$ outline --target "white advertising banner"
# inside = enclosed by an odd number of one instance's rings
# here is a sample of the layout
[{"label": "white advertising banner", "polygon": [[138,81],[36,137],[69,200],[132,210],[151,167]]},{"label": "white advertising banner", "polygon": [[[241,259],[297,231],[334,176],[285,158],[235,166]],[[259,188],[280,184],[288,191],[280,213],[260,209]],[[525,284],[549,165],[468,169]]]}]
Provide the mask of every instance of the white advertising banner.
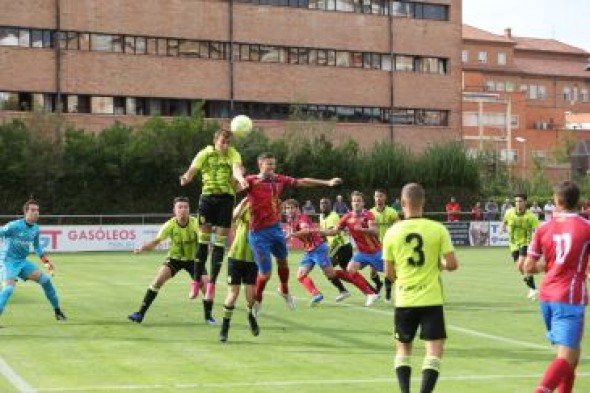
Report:
[{"label": "white advertising banner", "polygon": [[508,246],[508,242],[509,240],[507,231],[501,232],[500,229],[503,222],[489,222],[489,246]]},{"label": "white advertising banner", "polygon": [[[130,251],[144,243],[156,237],[161,225],[83,225],[61,226],[45,226],[41,225],[41,234],[40,239],[41,247],[49,252],[55,251],[60,252],[97,251]],[[169,244],[166,240],[158,246],[158,249],[167,249]]]}]

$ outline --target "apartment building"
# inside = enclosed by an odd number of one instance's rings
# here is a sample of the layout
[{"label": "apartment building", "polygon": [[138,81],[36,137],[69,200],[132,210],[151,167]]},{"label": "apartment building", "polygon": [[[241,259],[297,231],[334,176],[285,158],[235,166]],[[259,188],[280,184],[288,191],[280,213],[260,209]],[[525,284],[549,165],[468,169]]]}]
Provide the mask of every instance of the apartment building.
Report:
[{"label": "apartment building", "polygon": [[227,119],[238,113],[249,115],[272,136],[279,135],[294,111],[322,119],[337,119],[335,139],[354,138],[363,146],[394,141],[418,150],[435,141],[460,140],[461,108],[461,0],[394,1],[388,0],[177,0],[173,1],[59,0],[39,0],[20,2],[0,0],[0,118],[5,119],[26,115],[30,110],[61,111],[70,123],[91,130],[99,130],[117,121],[135,125],[152,115],[177,116],[189,114],[197,101],[203,101],[207,118]]},{"label": "apartment building", "polygon": [[524,177],[529,176],[534,165],[543,164],[547,175],[554,179],[570,176],[571,165],[567,164],[560,165],[554,161],[555,148],[567,142],[590,139],[590,129],[582,127],[583,122],[579,122],[578,127],[570,126],[572,114],[590,113],[590,73],[587,69],[590,54],[584,50],[552,39],[542,39],[514,36],[510,29],[506,29],[503,35],[495,34],[464,24],[462,57],[463,69],[463,137],[467,148],[474,152],[485,150],[497,152],[501,160],[510,163],[514,170],[514,174]]}]

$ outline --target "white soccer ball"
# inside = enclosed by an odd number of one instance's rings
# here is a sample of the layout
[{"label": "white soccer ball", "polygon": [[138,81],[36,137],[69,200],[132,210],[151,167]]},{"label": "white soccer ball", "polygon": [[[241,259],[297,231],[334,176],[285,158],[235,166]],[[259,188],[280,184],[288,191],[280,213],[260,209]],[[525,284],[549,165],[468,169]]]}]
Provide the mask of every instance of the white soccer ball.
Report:
[{"label": "white soccer ball", "polygon": [[231,121],[230,126],[230,130],[235,134],[239,136],[243,136],[247,134],[252,131],[253,126],[253,122],[248,116],[244,115],[236,115]]}]

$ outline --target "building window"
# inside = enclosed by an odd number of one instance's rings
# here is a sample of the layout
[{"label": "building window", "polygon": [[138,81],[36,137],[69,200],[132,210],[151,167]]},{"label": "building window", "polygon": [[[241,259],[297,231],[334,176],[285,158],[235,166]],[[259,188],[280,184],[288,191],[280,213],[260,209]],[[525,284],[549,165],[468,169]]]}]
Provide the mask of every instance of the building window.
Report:
[{"label": "building window", "polygon": [[414,60],[412,56],[397,55],[395,59],[396,59],[395,70],[398,71],[414,71]]},{"label": "building window", "polygon": [[19,38],[18,28],[0,27],[0,46],[19,46]]},{"label": "building window", "polygon": [[469,51],[467,50],[462,50],[462,62],[464,63],[468,63],[469,61]]},{"label": "building window", "polygon": [[583,88],[581,89],[580,90],[580,100],[583,102],[589,102],[589,93],[587,88]]},{"label": "building window", "polygon": [[478,56],[478,62],[482,64],[486,64],[487,63],[487,59],[488,53],[485,51],[479,51]]},{"label": "building window", "polygon": [[563,93],[564,101],[568,102],[572,102],[573,101],[573,97],[572,90],[571,88],[566,86],[566,87],[563,88]]},{"label": "building window", "polygon": [[506,65],[506,53],[504,52],[498,52],[497,55],[497,61],[498,65]]}]

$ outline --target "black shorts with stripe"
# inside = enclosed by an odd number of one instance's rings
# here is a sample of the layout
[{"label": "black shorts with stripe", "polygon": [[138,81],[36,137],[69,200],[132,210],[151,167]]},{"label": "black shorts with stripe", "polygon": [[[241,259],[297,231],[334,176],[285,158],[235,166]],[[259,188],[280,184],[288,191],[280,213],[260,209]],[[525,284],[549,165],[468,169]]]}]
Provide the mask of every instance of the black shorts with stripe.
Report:
[{"label": "black shorts with stripe", "polygon": [[241,285],[242,283],[246,285],[254,285],[256,281],[258,270],[256,263],[252,262],[248,262],[239,260],[229,257],[228,260],[228,274],[227,279],[229,285]]},{"label": "black shorts with stripe", "polygon": [[352,258],[353,254],[353,248],[351,242],[341,246],[334,255],[331,256],[332,266],[339,266],[343,270],[347,270],[347,266]]},{"label": "black shorts with stripe", "polygon": [[199,200],[198,214],[199,218],[199,224],[201,225],[208,224],[212,226],[224,228],[231,228],[232,215],[235,201],[235,196],[230,194],[202,194]]},{"label": "black shorts with stripe", "polygon": [[204,263],[199,262],[194,260],[182,260],[170,258],[166,258],[163,265],[170,267],[172,278],[181,270],[187,271],[193,280],[198,280],[203,275],[207,275],[208,273]]},{"label": "black shorts with stripe", "polygon": [[442,305],[437,305],[433,306],[413,307],[396,307],[394,316],[395,334],[395,339],[403,343],[410,343],[414,340],[418,327],[420,327],[420,339],[430,341],[444,339],[447,337],[446,332],[443,307]]}]

